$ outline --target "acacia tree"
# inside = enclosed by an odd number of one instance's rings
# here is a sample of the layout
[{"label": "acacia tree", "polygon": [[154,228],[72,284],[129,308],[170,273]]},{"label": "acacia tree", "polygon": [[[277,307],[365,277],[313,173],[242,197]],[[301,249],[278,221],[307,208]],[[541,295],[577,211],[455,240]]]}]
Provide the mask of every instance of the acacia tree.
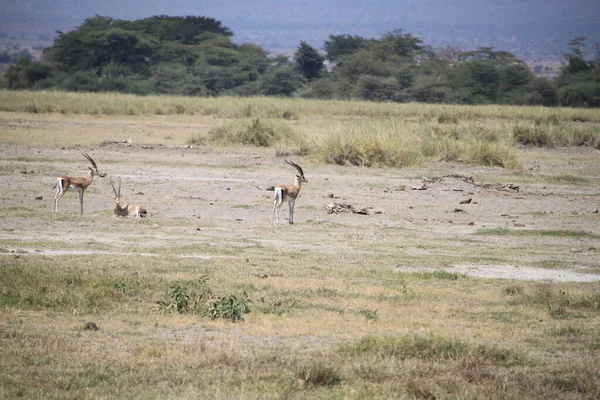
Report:
[{"label": "acacia tree", "polygon": [[305,42],[301,41],[294,56],[297,68],[308,81],[314,80],[320,76],[324,68],[324,58],[316,49]]},{"label": "acacia tree", "polygon": [[564,55],[567,61],[567,65],[561,69],[561,73],[556,80],[558,103],[563,106],[580,107],[600,107],[600,51],[594,61],[587,61],[584,57],[585,55],[584,50],[586,38],[581,37],[570,40],[569,45],[571,52]]}]

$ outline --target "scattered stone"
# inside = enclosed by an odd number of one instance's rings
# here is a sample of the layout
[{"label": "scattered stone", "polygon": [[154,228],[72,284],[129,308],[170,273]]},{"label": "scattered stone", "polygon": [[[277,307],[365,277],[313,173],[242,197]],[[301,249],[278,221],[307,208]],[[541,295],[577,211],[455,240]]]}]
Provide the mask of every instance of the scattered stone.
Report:
[{"label": "scattered stone", "polygon": [[36,199],[34,200],[43,200],[43,196],[38,196],[34,198]]},{"label": "scattered stone", "polygon": [[470,204],[472,202],[472,198],[470,198],[460,201],[460,204]]},{"label": "scattered stone", "polygon": [[364,208],[358,209],[353,206],[349,204],[343,203],[337,203],[333,202],[326,205],[325,208],[328,214],[337,213],[344,213],[349,212],[357,214],[365,215],[369,215],[368,209]]},{"label": "scattered stone", "polygon": [[414,190],[427,190],[426,184],[424,183],[420,184],[422,185],[415,186],[411,186],[411,189]]},{"label": "scattered stone", "polygon": [[525,224],[519,223],[515,223],[514,226],[517,227],[525,227]]},{"label": "scattered stone", "polygon": [[597,208],[593,211],[591,212],[594,213],[598,214],[599,213],[599,209]]},{"label": "scattered stone", "polygon": [[98,331],[99,329],[97,325],[93,322],[87,322],[84,327],[83,330],[92,331]]},{"label": "scattered stone", "polygon": [[465,211],[459,208],[455,208],[454,211],[456,213],[465,212]]}]

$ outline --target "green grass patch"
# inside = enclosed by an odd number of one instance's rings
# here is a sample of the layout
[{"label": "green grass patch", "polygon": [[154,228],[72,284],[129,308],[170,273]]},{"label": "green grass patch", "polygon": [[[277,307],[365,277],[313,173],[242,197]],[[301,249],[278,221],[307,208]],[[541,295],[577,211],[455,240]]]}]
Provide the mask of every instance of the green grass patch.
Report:
[{"label": "green grass patch", "polygon": [[368,355],[384,358],[414,359],[434,361],[457,359],[467,357],[479,357],[498,364],[507,365],[514,365],[522,362],[523,358],[513,351],[490,346],[478,345],[472,345],[467,342],[456,339],[448,339],[437,336],[427,336],[411,335],[399,337],[383,337],[365,336],[355,341],[337,346],[337,352],[343,355],[353,357]]},{"label": "green grass patch", "polygon": [[134,288],[140,287],[135,279],[121,277],[97,276],[86,274],[74,274],[69,270],[64,271],[47,269],[36,266],[18,265],[20,266],[5,266],[0,269],[0,281],[4,282],[0,290],[0,308],[12,308],[30,310],[72,311],[76,309],[80,312],[89,313],[117,308],[128,299]]},{"label": "green grass patch", "polygon": [[569,237],[576,238],[599,239],[600,235],[591,232],[576,230],[565,230],[561,229],[551,230],[532,230],[530,229],[516,230],[504,228],[480,228],[473,234],[478,235],[505,236],[526,237],[533,237],[537,236],[544,237]]},{"label": "green grass patch", "polygon": [[570,174],[560,174],[558,175],[554,175],[549,177],[548,179],[551,183],[571,185],[586,185],[590,183],[589,179],[583,177]]}]

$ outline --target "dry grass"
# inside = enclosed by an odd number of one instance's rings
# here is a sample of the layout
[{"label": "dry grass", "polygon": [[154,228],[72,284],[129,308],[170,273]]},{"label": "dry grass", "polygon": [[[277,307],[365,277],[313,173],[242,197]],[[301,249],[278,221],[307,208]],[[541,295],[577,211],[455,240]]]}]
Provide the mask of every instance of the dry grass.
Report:
[{"label": "dry grass", "polygon": [[[563,399],[598,398],[600,306],[597,283],[554,283],[475,278],[445,270],[452,265],[578,268],[598,274],[597,215],[591,213],[599,192],[597,155],[589,150],[522,149],[512,145],[512,127],[517,123],[569,124],[576,115],[596,127],[598,111],[504,107],[470,107],[253,99],[179,99],[57,93],[1,92],[0,125],[3,143],[0,182],[0,367],[0,398],[232,398],[391,399],[444,398]],[[295,172],[273,153],[290,150],[277,139],[267,147],[241,146],[237,136],[223,144],[206,143],[187,148],[189,138],[208,137],[215,127],[248,128],[256,117],[275,133],[288,129],[307,143],[312,153],[299,159],[309,181],[296,206],[296,225],[272,227],[268,224],[271,196],[259,187],[292,179]],[[144,220],[112,218],[108,182],[96,179],[86,194],[86,213],[78,216],[76,195],[64,199],[59,214],[51,213],[53,177],[58,173],[85,173],[77,146],[86,148],[111,175],[122,175],[129,199],[145,202],[152,215]],[[359,153],[359,167],[320,163],[321,155],[334,154],[336,145]],[[368,208],[370,215],[327,215],[322,206],[333,200]],[[424,177],[443,177],[452,173],[470,175],[492,187],[476,186],[459,179],[432,180],[427,191],[410,191]],[[241,321],[224,312],[230,299],[250,301]],[[17,104],[35,102],[37,111],[63,109],[63,113],[27,113]],[[522,192],[496,189],[494,183],[520,183]],[[130,136],[134,145],[100,145],[105,140],[119,140]],[[126,103],[136,112],[125,117]],[[92,321],[100,330],[84,329]],[[458,204],[469,195],[472,204]],[[502,147],[502,158],[493,149]]]}]

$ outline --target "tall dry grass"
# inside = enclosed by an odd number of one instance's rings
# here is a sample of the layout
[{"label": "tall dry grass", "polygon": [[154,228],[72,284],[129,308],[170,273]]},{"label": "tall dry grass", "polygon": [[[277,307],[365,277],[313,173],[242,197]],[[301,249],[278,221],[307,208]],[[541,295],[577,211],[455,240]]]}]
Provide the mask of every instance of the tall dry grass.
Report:
[{"label": "tall dry grass", "polygon": [[570,146],[587,146],[600,148],[600,111],[593,109],[577,109],[488,105],[484,106],[466,106],[410,103],[406,104],[260,97],[228,97],[206,98],[166,96],[140,96],[110,93],[93,94],[44,91],[5,91],[0,91],[0,111],[35,113],[56,113],[117,116],[126,115],[208,115],[223,120],[206,134],[196,134],[188,139],[188,143],[199,145],[209,143],[224,146],[251,146],[275,148],[278,155],[309,155],[319,162],[370,167],[409,167],[416,166],[429,159],[514,169],[521,167],[514,145],[557,147]]},{"label": "tall dry grass", "polygon": [[600,111],[593,109],[530,107],[491,105],[472,106],[456,105],[412,103],[380,103],[361,101],[347,101],[283,98],[255,97],[219,97],[141,96],[113,93],[79,93],[52,91],[16,91],[0,90],[0,111],[43,113],[52,112],[100,115],[149,115],[192,114],[211,115],[227,118],[249,118],[253,117],[294,119],[310,115],[325,116],[414,118],[420,120],[459,121],[484,119],[500,119],[537,121],[552,120],[568,122],[600,122]]}]

